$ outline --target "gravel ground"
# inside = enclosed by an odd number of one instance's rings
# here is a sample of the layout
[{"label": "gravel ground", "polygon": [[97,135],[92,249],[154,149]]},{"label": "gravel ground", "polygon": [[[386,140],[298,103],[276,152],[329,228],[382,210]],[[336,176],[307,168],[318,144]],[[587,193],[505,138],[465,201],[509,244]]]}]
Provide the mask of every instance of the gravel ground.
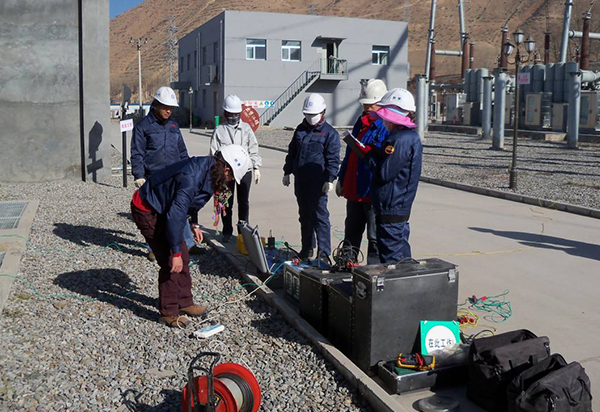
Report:
[{"label": "gravel ground", "polygon": [[[321,355],[274,310],[255,295],[241,302],[220,306],[214,317],[227,328],[211,339],[201,341],[190,337],[190,330],[169,329],[157,323],[157,266],[146,259],[142,239],[128,214],[131,190],[119,188],[120,177],[112,177],[103,184],[60,182],[42,184],[0,185],[1,200],[40,199],[40,205],[31,231],[31,242],[21,262],[19,280],[15,282],[7,305],[0,320],[0,411],[56,411],[71,410],[94,411],[179,411],[180,391],[186,381],[187,366],[194,355],[205,350],[216,350],[224,355],[223,360],[245,364],[255,373],[263,391],[262,411],[370,411],[369,407]],[[193,269],[193,292],[198,301],[211,304],[224,303],[223,295],[240,287],[241,279],[219,254],[205,246]],[[224,299],[236,300],[249,294],[243,289]]]},{"label": "gravel ground", "polygon": [[[519,139],[518,154],[518,188],[514,192],[534,197],[600,209],[600,144],[582,144],[579,150],[566,149],[566,143],[552,143],[528,139]],[[499,190],[514,191],[508,188],[509,175],[508,170],[512,157],[512,139],[507,137],[505,141],[506,151],[491,150],[491,141],[485,141],[477,137],[452,134],[433,133],[428,135],[424,143],[424,154],[423,175],[430,177]],[[261,145],[286,149],[294,131],[271,129],[258,130],[257,137]]]}]

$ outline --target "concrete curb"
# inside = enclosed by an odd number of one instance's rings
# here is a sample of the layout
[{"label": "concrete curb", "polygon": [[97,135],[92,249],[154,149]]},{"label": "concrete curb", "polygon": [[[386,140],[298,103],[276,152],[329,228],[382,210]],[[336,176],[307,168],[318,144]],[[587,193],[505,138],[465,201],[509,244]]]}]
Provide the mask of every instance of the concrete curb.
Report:
[{"label": "concrete curb", "polygon": [[[4,258],[0,268],[0,273],[12,276],[17,276],[18,274],[21,258],[26,248],[32,224],[36,214],[39,204],[39,200],[29,200],[27,205],[19,221],[19,225],[16,229],[4,230],[0,230],[0,235],[8,236],[0,238],[0,251],[5,252]],[[0,317],[7,301],[13,284],[15,279],[14,278],[2,276],[0,279]]]},{"label": "concrete curb", "polygon": [[600,210],[571,204],[553,201],[545,199],[530,197],[530,196],[493,189],[459,183],[425,176],[421,176],[420,181],[446,187],[465,191],[487,196],[499,198],[506,200],[533,205],[540,207],[576,214],[588,217],[596,218],[600,219]]},{"label": "concrete curb", "polygon": [[[376,383],[341,352],[333,346],[317,331],[295,312],[286,301],[276,294],[269,287],[265,286],[256,292],[270,305],[277,309],[289,324],[305,336],[318,350],[345,378],[377,412],[410,412],[397,402],[380,386]],[[222,255],[240,274],[245,282],[260,284],[260,280],[255,276],[246,273],[244,266],[218,241],[205,234],[205,240],[210,246]]]}]

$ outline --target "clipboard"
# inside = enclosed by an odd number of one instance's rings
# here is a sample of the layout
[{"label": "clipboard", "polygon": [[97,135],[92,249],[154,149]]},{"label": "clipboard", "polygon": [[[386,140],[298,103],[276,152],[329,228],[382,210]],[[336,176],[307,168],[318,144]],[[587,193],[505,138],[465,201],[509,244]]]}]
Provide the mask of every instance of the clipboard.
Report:
[{"label": "clipboard", "polygon": [[357,154],[361,160],[365,157],[367,147],[357,139],[353,135],[350,131],[346,130],[344,133],[343,141],[349,146],[351,150]]}]

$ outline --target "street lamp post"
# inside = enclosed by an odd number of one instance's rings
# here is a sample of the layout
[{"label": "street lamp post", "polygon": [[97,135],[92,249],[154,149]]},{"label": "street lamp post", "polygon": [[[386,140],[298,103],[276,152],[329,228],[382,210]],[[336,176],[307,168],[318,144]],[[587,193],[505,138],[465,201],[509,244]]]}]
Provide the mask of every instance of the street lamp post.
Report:
[{"label": "street lamp post", "polygon": [[[512,157],[512,161],[509,172],[509,188],[516,189],[517,185],[517,144],[519,121],[519,106],[520,101],[519,88],[519,67],[521,63],[525,63],[529,61],[531,53],[535,50],[535,42],[529,37],[525,42],[525,48],[528,54],[522,57],[520,50],[520,46],[523,42],[525,35],[519,30],[512,34],[516,45],[515,46],[509,42],[505,42],[504,49],[508,63],[515,64],[515,108],[514,131]],[[508,58],[515,48],[516,50],[516,55],[514,61],[510,61]]]},{"label": "street lamp post", "polygon": [[131,44],[135,44],[137,48],[138,54],[138,80],[139,106],[139,110],[143,113],[142,84],[141,60],[141,51],[142,45],[147,44],[148,38],[143,38],[133,39],[131,36],[129,42]]},{"label": "street lamp post", "polygon": [[192,100],[192,97],[194,92],[192,87],[190,85],[189,91],[188,89],[189,95],[189,106],[190,124],[189,126],[190,132],[192,132],[193,120]]}]

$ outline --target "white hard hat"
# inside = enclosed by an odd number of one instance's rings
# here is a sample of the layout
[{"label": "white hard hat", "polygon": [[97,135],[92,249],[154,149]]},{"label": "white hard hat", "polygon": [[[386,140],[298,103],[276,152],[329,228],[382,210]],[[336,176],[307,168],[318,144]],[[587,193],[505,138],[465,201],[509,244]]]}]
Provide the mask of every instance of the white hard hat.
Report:
[{"label": "white hard hat", "polygon": [[178,107],[178,103],[176,97],[176,95],[172,88],[164,86],[158,89],[154,95],[154,99],[162,104],[167,106]]},{"label": "white hard hat", "polygon": [[251,167],[251,160],[246,150],[242,146],[236,145],[228,145],[226,146],[221,146],[220,151],[224,160],[228,163],[232,170],[235,179],[238,184],[240,184],[241,180]]},{"label": "white hard hat", "polygon": [[408,90],[400,88],[394,88],[385,93],[381,99],[376,104],[379,106],[395,106],[405,111],[412,112],[416,112],[416,108],[415,101],[413,96]]},{"label": "white hard hat", "polygon": [[326,105],[323,97],[319,94],[314,93],[310,94],[305,98],[302,110],[304,114],[318,114],[322,112],[326,109]]},{"label": "white hard hat", "polygon": [[379,101],[382,97],[387,91],[387,87],[383,81],[379,79],[369,79],[365,87],[362,88],[359,98],[359,104],[373,104]]},{"label": "white hard hat", "polygon": [[224,102],[223,107],[224,110],[230,113],[241,113],[242,111],[242,104],[241,100],[238,96],[234,95],[229,95],[225,98]]}]

